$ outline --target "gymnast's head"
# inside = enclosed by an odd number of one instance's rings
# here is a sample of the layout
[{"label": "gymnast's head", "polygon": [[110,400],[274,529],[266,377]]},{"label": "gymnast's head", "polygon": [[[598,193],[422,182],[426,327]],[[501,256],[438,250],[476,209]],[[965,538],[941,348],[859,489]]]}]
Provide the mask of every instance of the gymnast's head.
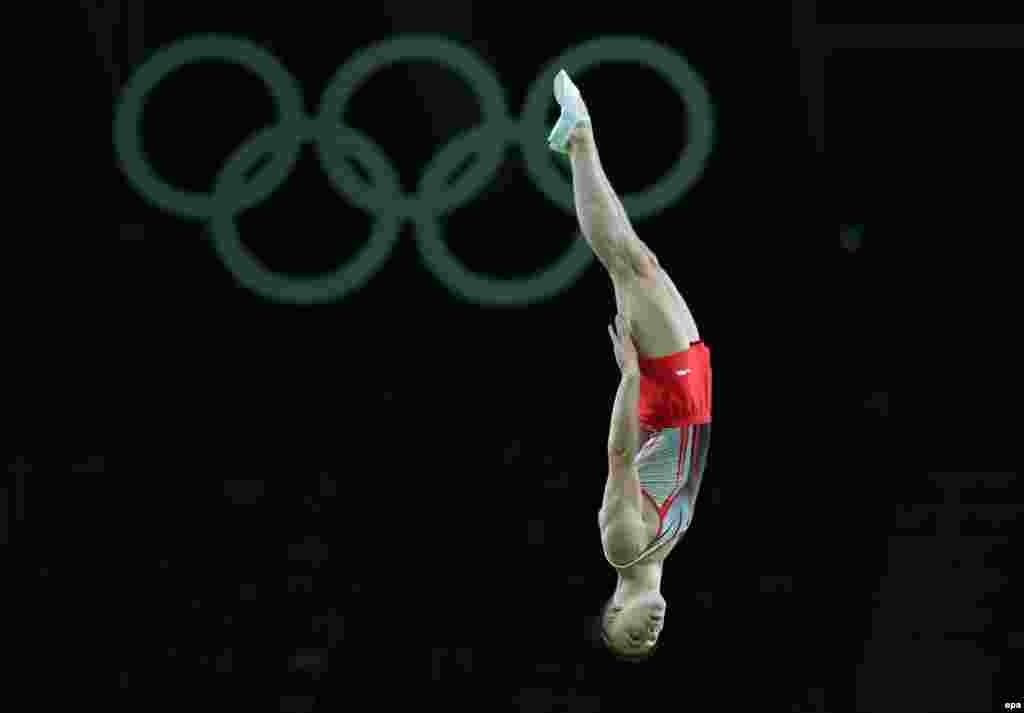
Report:
[{"label": "gymnast's head", "polygon": [[626,598],[617,599],[613,596],[605,605],[597,622],[599,639],[612,655],[623,661],[640,662],[648,660],[657,649],[660,635],[664,625],[666,604],[660,592],[654,590]]}]

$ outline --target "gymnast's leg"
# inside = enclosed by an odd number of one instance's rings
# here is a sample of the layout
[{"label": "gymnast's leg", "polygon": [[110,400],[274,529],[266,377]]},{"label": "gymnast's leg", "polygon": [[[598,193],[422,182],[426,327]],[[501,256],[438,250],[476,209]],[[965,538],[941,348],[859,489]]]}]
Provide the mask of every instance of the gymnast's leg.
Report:
[{"label": "gymnast's leg", "polygon": [[690,344],[700,340],[696,324],[683,298],[659,263],[657,257],[637,235],[618,196],[612,187],[602,165],[589,112],[577,88],[563,71],[555,79],[555,96],[562,108],[562,113],[549,138],[550,148],[568,155],[572,168],[574,199],[583,236],[612,279],[618,309],[633,325],[639,345],[650,356],[687,350]]}]

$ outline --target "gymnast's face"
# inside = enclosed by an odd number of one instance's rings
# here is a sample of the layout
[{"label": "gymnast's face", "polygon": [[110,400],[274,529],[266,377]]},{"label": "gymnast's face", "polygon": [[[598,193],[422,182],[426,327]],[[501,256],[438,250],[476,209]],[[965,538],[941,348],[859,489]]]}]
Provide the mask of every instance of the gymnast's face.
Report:
[{"label": "gymnast's face", "polygon": [[666,602],[659,592],[653,591],[632,599],[623,606],[618,606],[613,603],[608,606],[605,615],[605,632],[615,649],[626,655],[641,655],[653,648],[663,628]]}]

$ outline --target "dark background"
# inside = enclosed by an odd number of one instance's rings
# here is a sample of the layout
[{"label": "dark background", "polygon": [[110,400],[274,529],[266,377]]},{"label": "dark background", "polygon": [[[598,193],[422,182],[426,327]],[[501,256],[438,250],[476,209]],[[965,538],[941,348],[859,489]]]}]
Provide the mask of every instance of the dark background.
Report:
[{"label": "dark background", "polygon": [[[11,463],[15,523],[38,544],[43,600],[67,613],[68,590],[111,613],[100,628],[116,645],[120,699],[134,708],[316,710],[411,701],[480,710],[622,711],[624,705],[807,711],[988,711],[1021,697],[1009,688],[1022,635],[1011,606],[1010,537],[1020,510],[1009,459],[1015,423],[996,374],[1008,351],[987,349],[1006,330],[1014,265],[1001,255],[1018,230],[1010,210],[1017,185],[996,179],[1012,162],[1013,35],[833,24],[865,18],[817,18],[810,4],[759,17],[691,8],[502,8],[463,2],[416,8],[378,3],[355,14],[288,7],[229,9],[151,2],[83,6],[67,35],[77,57],[68,81],[82,94],[76,126],[95,140],[69,142],[83,191],[70,197],[66,218],[84,227],[66,262],[81,267],[65,308],[74,362],[62,411],[112,453],[91,458],[25,457]],[[586,629],[615,585],[597,533],[608,422],[618,376],[604,328],[615,312],[610,283],[596,262],[560,295],[522,308],[481,305],[456,296],[422,266],[408,224],[389,262],[364,288],[334,303],[299,306],[270,301],[238,285],[210,246],[201,223],[163,214],[134,192],[114,161],[110,128],[119,87],[154,50],[208,31],[246,37],[270,50],[302,85],[310,112],[332,72],[360,47],[405,33],[438,33],[475,51],[498,75],[515,116],[542,66],[568,48],[599,35],[641,35],[677,49],[704,79],[716,109],[716,146],[700,179],[675,205],[635,225],[687,297],[715,360],[715,436],[698,518],[665,570],[668,623],[658,655],[643,667],[618,664],[587,640]],[[208,63],[183,69],[156,89],[146,114],[145,143],[156,168],[172,184],[207,191],[223,160],[250,132],[275,120],[273,106],[259,80],[236,67]],[[575,223],[536,190],[513,150],[492,183],[444,224],[448,244],[472,269],[500,276],[530,275],[573,240]],[[429,156],[479,118],[472,93],[445,69],[417,63],[383,70],[355,97],[348,121],[378,141],[410,191]],[[345,259],[368,234],[372,219],[333,191],[309,146],[280,191],[238,220],[248,247],[282,273],[315,274]],[[627,195],[657,180],[684,143],[680,102],[651,71],[606,65],[577,77],[594,116],[606,169],[617,190]],[[64,491],[44,493],[37,475],[74,462]],[[665,116],[658,133],[633,139],[642,112]],[[888,394],[899,382],[902,418],[889,420]]]}]

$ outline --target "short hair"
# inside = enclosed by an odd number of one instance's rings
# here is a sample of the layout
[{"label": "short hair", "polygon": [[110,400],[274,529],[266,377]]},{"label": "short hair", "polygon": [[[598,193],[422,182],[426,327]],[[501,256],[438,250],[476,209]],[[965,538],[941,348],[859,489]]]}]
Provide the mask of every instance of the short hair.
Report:
[{"label": "short hair", "polygon": [[644,663],[651,658],[660,645],[660,639],[650,648],[640,654],[627,654],[616,649],[605,627],[605,621],[613,598],[609,598],[602,607],[600,613],[595,619],[593,625],[592,640],[601,644],[604,649],[615,659],[621,662],[636,663]]}]

